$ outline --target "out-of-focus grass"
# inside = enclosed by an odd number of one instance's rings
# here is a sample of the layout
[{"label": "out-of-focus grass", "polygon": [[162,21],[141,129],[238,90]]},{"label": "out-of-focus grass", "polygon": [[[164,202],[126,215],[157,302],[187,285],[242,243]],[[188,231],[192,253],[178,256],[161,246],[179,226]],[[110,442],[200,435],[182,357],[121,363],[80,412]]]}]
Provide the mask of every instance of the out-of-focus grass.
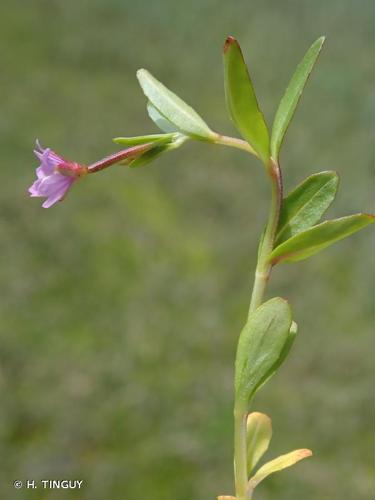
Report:
[{"label": "out-of-focus grass", "polygon": [[[226,34],[237,34],[250,65],[259,96],[269,120],[296,63],[310,43],[321,34],[328,35],[326,47],[288,136],[282,158],[287,189],[313,171],[336,168],[342,175],[341,193],[331,215],[373,209],[375,104],[375,7],[372,1],[243,1],[193,0],[185,5],[176,1],[64,0],[2,0],[0,23],[1,266],[0,415],[1,468],[0,496],[7,499],[40,498],[204,500],[232,490],[232,367],[237,335],[245,319],[258,235],[265,218],[269,192],[260,167],[243,153],[193,143],[138,171],[115,168],[75,186],[65,202],[50,210],[42,210],[38,200],[29,200],[25,193],[34,176],[32,148],[35,137],[68,158],[87,163],[112,151],[111,137],[154,131],[134,75],[137,67],[146,67],[198,109],[212,127],[233,134],[224,107],[220,50]],[[258,499],[371,499],[375,490],[374,373],[375,269],[373,256],[374,234],[370,230],[306,262],[276,270],[269,294],[281,294],[291,300],[301,333],[287,364],[256,400],[256,408],[273,416],[275,433],[271,455],[298,447],[312,447],[316,457],[271,479],[259,488]],[[13,479],[84,479],[81,492],[12,489]]]}]

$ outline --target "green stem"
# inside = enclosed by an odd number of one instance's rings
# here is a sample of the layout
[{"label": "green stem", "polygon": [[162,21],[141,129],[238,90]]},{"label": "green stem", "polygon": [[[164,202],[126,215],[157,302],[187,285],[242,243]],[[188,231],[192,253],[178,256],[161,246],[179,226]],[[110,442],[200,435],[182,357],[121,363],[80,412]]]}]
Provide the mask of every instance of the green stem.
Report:
[{"label": "green stem", "polygon": [[[262,302],[267,283],[271,272],[272,266],[268,259],[274,245],[279,219],[282,200],[282,184],[281,171],[278,164],[271,159],[267,168],[268,173],[271,179],[272,191],[270,210],[268,220],[265,231],[260,241],[257,264],[252,295],[249,308],[249,314],[259,306]],[[248,409],[246,404],[245,408],[236,401],[235,406],[234,419],[235,433],[234,444],[236,500],[250,500],[253,492],[248,489],[247,466],[247,413]]]},{"label": "green stem", "polygon": [[227,136],[219,134],[217,134],[214,143],[217,144],[232,147],[243,150],[252,154],[258,157],[258,155],[252,147],[245,141],[241,139]]},{"label": "green stem", "polygon": [[[249,314],[259,306],[262,302],[267,283],[271,272],[272,266],[269,260],[269,256],[273,249],[279,220],[282,200],[282,184],[281,171],[278,164],[271,159],[267,168],[268,173],[271,179],[272,191],[270,210],[268,220],[265,231],[260,241],[257,264],[252,295],[249,308]],[[251,500],[253,491],[248,488],[247,465],[247,420],[248,404],[244,405],[240,401],[235,401],[234,422],[235,431],[234,444],[235,479],[236,497],[237,500]]]},{"label": "green stem", "polygon": [[[252,294],[249,309],[249,314],[261,304],[267,283],[273,266],[268,262],[268,258],[273,249],[280,213],[283,193],[282,178],[281,171],[278,163],[271,157],[266,168],[271,180],[272,192],[271,203],[267,225],[262,239],[259,246],[258,258]],[[232,147],[246,151],[258,157],[257,153],[254,150],[247,142],[241,139],[218,134],[217,133],[215,143]]]},{"label": "green stem", "polygon": [[[269,256],[273,249],[279,221],[283,192],[282,179],[280,167],[276,161],[271,158],[266,166],[267,172],[270,178],[272,190],[270,209],[267,224],[259,245],[258,258],[255,274],[253,289],[249,309],[249,314],[257,308],[262,302],[265,291],[270,275],[272,269],[272,265],[269,261]],[[248,404],[241,401],[236,400],[234,412],[234,460],[235,480],[236,500],[251,500],[253,492],[248,485],[247,460],[247,426]],[[244,150],[257,156],[256,152],[250,147],[248,143],[240,139],[225,136],[217,134],[216,143]]]},{"label": "green stem", "polygon": [[235,478],[236,500],[249,500],[248,491],[247,458],[247,410],[236,405],[234,412],[234,425],[235,429],[234,446],[234,462]]},{"label": "green stem", "polygon": [[272,189],[271,202],[268,221],[264,234],[259,246],[258,259],[255,275],[253,289],[249,309],[249,314],[257,308],[261,304],[267,283],[269,279],[272,268],[272,266],[268,259],[273,249],[279,220],[283,193],[281,171],[278,163],[271,159],[267,169],[269,175],[271,180]]}]

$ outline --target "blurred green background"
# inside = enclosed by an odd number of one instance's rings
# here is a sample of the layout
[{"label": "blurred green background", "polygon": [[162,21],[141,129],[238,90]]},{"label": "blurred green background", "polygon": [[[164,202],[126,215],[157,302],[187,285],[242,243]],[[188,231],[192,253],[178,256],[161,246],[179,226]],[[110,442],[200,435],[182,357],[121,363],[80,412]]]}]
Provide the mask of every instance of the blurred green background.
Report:
[{"label": "blurred green background", "polygon": [[[266,217],[269,188],[261,167],[244,153],[192,142],[143,169],[131,171],[117,166],[76,185],[64,203],[44,211],[39,199],[28,199],[26,189],[33,181],[36,162],[32,152],[35,137],[65,157],[87,164],[115,150],[111,137],[156,132],[145,111],[145,100],[134,77],[136,69],[144,66],[194,106],[215,130],[235,135],[225,110],[222,76],[221,47],[228,33],[237,36],[245,52],[262,106],[269,122],[293,69],[312,41],[322,34],[328,35],[324,51],[287,137],[282,158],[287,190],[312,172],[335,168],[342,176],[341,192],[330,216],[374,209],[375,115],[375,5],[373,1],[192,0],[186,3],[169,0],[131,2],[127,0],[2,0],[0,22],[1,287],[0,394],[0,497],[6,499],[100,499],[207,500],[232,492],[232,377],[236,339],[246,316],[258,236]],[[300,447],[313,448],[315,457],[266,481],[255,495],[258,500],[324,499],[373,500],[375,488],[374,307],[375,286],[374,231],[368,230],[305,262],[276,269],[268,294],[288,297],[301,332],[287,364],[257,398],[255,408],[273,416],[274,438],[268,457]],[[83,479],[82,491],[13,490],[13,479]]]}]

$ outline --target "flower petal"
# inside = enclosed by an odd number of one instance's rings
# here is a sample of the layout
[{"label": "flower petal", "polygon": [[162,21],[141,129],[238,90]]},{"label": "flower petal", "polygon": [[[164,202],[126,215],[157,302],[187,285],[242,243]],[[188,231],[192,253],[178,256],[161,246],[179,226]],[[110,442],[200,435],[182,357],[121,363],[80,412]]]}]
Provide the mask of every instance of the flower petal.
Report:
[{"label": "flower petal", "polygon": [[62,194],[59,192],[57,192],[57,193],[51,196],[50,196],[43,202],[42,207],[45,208],[49,208],[56,203],[60,201],[64,198],[64,194]]},{"label": "flower petal", "polygon": [[49,194],[57,189],[63,189],[68,182],[69,185],[69,179],[58,173],[55,173],[49,176],[45,176],[44,178],[40,179],[40,183],[38,189],[41,195],[45,196],[49,196]]},{"label": "flower petal", "polygon": [[38,179],[42,179],[47,176],[46,175],[46,174],[42,166],[42,165],[37,168],[36,169],[36,174]]},{"label": "flower petal", "polygon": [[48,208],[57,202],[63,199],[76,179],[80,178],[86,171],[83,167],[76,163],[68,162],[49,148],[43,148],[37,139],[34,152],[41,163],[36,169],[36,174],[37,178],[28,190],[31,197],[45,197],[46,199],[42,206]]},{"label": "flower petal", "polygon": [[37,197],[42,196],[39,191],[40,180],[38,179],[32,184],[28,190],[28,191],[32,197]]},{"label": "flower petal", "polygon": [[73,179],[68,179],[68,182],[64,184],[66,185],[61,185],[53,191],[51,191],[48,195],[47,200],[42,204],[43,208],[48,208],[57,202],[63,199],[69,190],[72,185],[74,181]]},{"label": "flower petal", "polygon": [[42,147],[39,141],[39,139],[36,139],[36,146],[37,150],[38,150],[42,153],[43,153],[45,148]]}]

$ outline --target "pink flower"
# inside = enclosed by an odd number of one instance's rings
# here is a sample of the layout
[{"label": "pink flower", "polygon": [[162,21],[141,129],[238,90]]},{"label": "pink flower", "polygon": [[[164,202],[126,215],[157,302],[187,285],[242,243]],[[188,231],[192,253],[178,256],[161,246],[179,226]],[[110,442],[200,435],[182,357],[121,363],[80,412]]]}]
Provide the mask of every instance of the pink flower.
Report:
[{"label": "pink flower", "polygon": [[34,152],[41,163],[36,170],[37,179],[29,189],[30,197],[45,197],[46,199],[42,205],[45,208],[49,208],[57,202],[63,200],[69,190],[75,181],[87,173],[87,168],[76,163],[68,161],[59,156],[50,149],[43,149],[37,140]]},{"label": "pink flower", "polygon": [[77,163],[68,161],[58,155],[49,148],[43,149],[37,140],[34,152],[41,163],[36,170],[37,179],[28,190],[31,197],[44,197],[46,199],[42,205],[45,208],[49,208],[57,202],[63,200],[69,190],[75,181],[84,175],[99,172],[115,164],[125,164],[130,165],[132,161],[146,153],[155,146],[155,143],[145,143],[131,147],[108,156],[88,166],[83,166]]}]

